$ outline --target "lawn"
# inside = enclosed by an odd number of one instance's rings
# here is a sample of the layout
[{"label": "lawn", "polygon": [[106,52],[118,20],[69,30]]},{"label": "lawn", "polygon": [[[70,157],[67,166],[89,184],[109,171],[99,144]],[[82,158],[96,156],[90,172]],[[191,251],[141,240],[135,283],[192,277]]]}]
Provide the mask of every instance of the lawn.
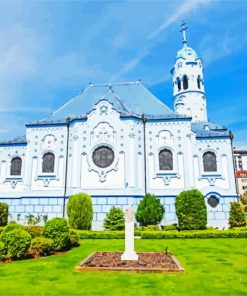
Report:
[{"label": "lawn", "polygon": [[173,240],[136,240],[136,251],[163,251],[167,245],[186,270],[185,274],[144,274],[121,272],[76,272],[72,269],[84,258],[93,252],[102,250],[109,251],[123,250],[125,240],[87,240],[81,241],[81,246],[63,254],[45,258],[14,262],[10,264],[0,264],[0,295],[73,295],[77,294],[84,295],[175,295],[237,295],[247,295],[247,239],[175,239]]}]

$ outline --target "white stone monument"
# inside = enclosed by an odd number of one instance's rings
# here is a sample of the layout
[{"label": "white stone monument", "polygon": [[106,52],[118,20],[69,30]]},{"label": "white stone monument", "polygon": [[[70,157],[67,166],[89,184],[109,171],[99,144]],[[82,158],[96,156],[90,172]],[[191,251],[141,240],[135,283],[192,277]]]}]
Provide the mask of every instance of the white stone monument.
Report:
[{"label": "white stone monument", "polygon": [[134,249],[134,213],[130,205],[126,210],[125,217],[125,250],[121,257],[121,260],[138,260],[138,256],[136,253]]}]

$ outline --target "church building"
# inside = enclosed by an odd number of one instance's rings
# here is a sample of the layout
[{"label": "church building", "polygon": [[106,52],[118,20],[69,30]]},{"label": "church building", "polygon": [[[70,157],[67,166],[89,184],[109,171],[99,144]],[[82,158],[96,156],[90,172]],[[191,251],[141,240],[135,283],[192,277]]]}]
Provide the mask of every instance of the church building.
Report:
[{"label": "church building", "polygon": [[187,43],[185,23],[182,27],[183,44],[182,49],[177,52],[175,63],[171,71],[172,77],[174,111],[169,108],[149,91],[140,81],[134,82],[102,84],[90,84],[79,94],[71,99],[45,119],[26,124],[26,135],[10,141],[0,142],[0,201],[8,203],[12,219],[25,223],[27,215],[46,215],[50,218],[66,216],[66,205],[70,195],[84,191],[92,196],[94,214],[93,229],[101,229],[104,218],[113,205],[124,209],[129,203],[135,208],[146,193],[154,194],[165,206],[163,225],[177,222],[175,210],[175,198],[181,191],[194,188],[198,189],[204,194],[207,207],[208,226],[223,228],[228,226],[230,201],[237,201],[232,151],[232,134],[227,128],[208,120],[202,60]]}]

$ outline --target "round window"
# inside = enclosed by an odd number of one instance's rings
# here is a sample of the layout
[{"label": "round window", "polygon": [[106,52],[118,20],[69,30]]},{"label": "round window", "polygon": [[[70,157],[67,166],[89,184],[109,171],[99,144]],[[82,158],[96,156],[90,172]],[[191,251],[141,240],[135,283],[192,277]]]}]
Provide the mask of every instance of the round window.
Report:
[{"label": "round window", "polygon": [[106,146],[101,146],[94,150],[92,157],[93,161],[95,165],[101,168],[105,168],[110,166],[113,163],[114,159],[114,153],[112,149]]},{"label": "round window", "polygon": [[208,198],[208,203],[211,207],[215,208],[219,203],[219,198],[217,198],[217,197],[213,195]]}]

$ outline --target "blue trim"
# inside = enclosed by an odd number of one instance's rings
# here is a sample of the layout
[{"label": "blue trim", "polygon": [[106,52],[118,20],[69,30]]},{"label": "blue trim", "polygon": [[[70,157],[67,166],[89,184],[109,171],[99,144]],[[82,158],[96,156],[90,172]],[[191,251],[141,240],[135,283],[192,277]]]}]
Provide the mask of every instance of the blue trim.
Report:
[{"label": "blue trim", "polygon": [[0,147],[9,146],[27,146],[27,143],[9,143],[5,142],[7,143],[0,143]]},{"label": "blue trim", "polygon": [[43,126],[47,127],[62,126],[66,126],[66,123],[36,123],[34,124],[31,123],[24,125],[28,128],[42,128]]},{"label": "blue trim", "polygon": [[196,138],[201,140],[216,139],[229,139],[230,138],[230,134],[229,136],[224,136],[226,135],[222,136],[218,135],[220,136],[209,136],[211,135],[205,136],[198,136],[197,134]]},{"label": "blue trim", "polygon": [[206,95],[205,92],[193,90],[190,90],[186,91],[180,92],[172,98],[175,99],[176,97],[186,93],[199,93],[205,95]]},{"label": "blue trim", "polygon": [[188,117],[180,118],[182,117],[175,118],[177,117],[173,117],[171,118],[161,118],[151,119],[147,119],[147,123],[149,121],[165,121],[163,122],[172,121],[170,120],[175,121],[191,121],[192,119],[192,117]]},{"label": "blue trim", "polygon": [[198,65],[198,63],[196,62],[186,62],[186,65]]}]

